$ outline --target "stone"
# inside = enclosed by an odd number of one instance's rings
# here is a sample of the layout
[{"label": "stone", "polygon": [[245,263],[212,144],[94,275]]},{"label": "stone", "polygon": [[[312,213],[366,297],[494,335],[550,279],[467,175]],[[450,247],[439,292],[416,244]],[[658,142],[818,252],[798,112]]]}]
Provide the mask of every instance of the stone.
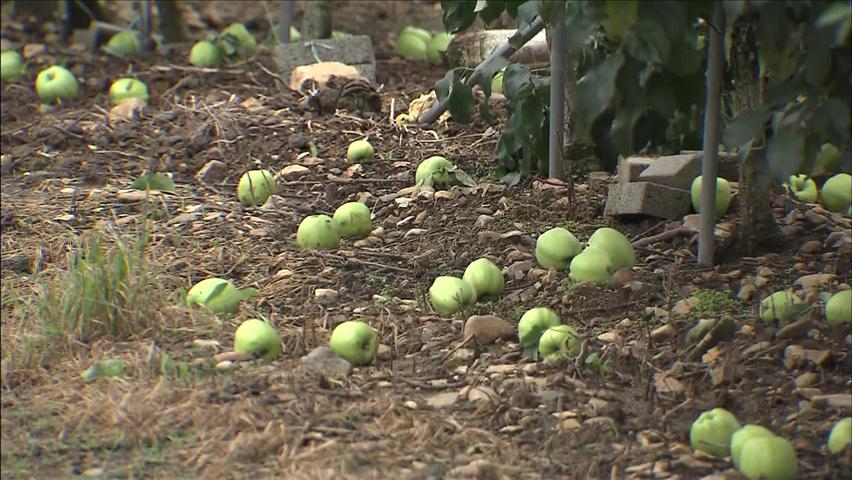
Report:
[{"label": "stone", "polygon": [[289,165],[285,167],[280,171],[280,175],[283,179],[288,180],[293,180],[298,179],[310,173],[310,169],[304,166],[303,165]]},{"label": "stone", "polygon": [[455,392],[442,392],[429,397],[426,401],[429,406],[435,409],[441,409],[450,407],[456,403],[459,398],[459,393]]},{"label": "stone", "polygon": [[[651,165],[642,171],[638,177],[638,181],[646,181],[681,189],[689,190],[695,177],[701,174],[702,166],[703,151],[685,151],[678,155],[664,156],[654,159]],[[734,182],[738,177],[738,165],[739,161],[736,155],[721,153],[719,157],[719,165],[718,176]]]},{"label": "stone", "polygon": [[217,160],[211,160],[204,165],[195,175],[196,180],[200,183],[209,185],[213,184],[217,184],[225,180],[228,173],[228,167],[224,162]]},{"label": "stone", "polygon": [[690,212],[691,202],[689,191],[646,182],[633,182],[631,183],[617,183],[609,186],[609,191],[605,207],[604,214],[610,216],[633,215],[645,215],[661,218],[676,219]]},{"label": "stone", "polygon": [[291,72],[290,79],[289,88],[293,90],[303,92],[314,87],[319,88],[324,87],[332,75],[353,80],[365,79],[356,68],[339,62],[321,62],[308,65],[298,66]]},{"label": "stone", "polygon": [[275,54],[280,77],[289,80],[292,72],[298,67],[323,62],[338,62],[354,67],[362,77],[366,78],[370,83],[374,83],[376,70],[374,53],[371,38],[365,35],[355,35],[337,39],[320,39],[304,42],[277,45]]},{"label": "stone", "polygon": [[338,356],[327,346],[322,346],[315,349],[301,359],[303,368],[309,372],[314,372],[326,374],[332,376],[347,377],[351,374],[352,366],[348,361]]},{"label": "stone", "polygon": [[638,181],[639,176],[642,172],[653,164],[654,159],[649,157],[631,157],[625,158],[621,157],[618,162],[616,179],[620,183],[626,183]]}]

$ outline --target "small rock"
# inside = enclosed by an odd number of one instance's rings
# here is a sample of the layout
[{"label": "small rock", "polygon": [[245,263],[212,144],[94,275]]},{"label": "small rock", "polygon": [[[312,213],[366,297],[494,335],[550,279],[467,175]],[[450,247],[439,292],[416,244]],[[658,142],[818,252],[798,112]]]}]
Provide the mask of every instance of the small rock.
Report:
[{"label": "small rock", "polygon": [[220,183],[225,179],[228,173],[228,167],[224,162],[217,160],[211,160],[204,165],[195,175],[195,179],[200,183],[208,185]]},{"label": "small rock", "polygon": [[651,339],[655,341],[659,341],[671,338],[675,333],[674,327],[669,324],[665,324],[655,329],[651,332]]},{"label": "small rock", "polygon": [[633,273],[631,269],[627,268],[623,268],[614,272],[612,279],[612,287],[616,289],[620,289],[627,285],[633,280]]},{"label": "small rock", "polygon": [[582,427],[582,424],[575,418],[566,418],[559,423],[559,430],[562,431],[576,430]]},{"label": "small rock", "polygon": [[820,250],[822,246],[820,241],[816,240],[812,240],[807,242],[801,246],[799,251],[804,254],[811,254],[816,253]]},{"label": "small rock", "polygon": [[829,365],[832,359],[832,355],[830,351],[824,350],[804,349],[802,353],[805,360],[813,363],[819,367],[824,368]]},{"label": "small rock", "polygon": [[757,291],[757,287],[750,282],[748,283],[744,283],[741,287],[737,295],[739,299],[747,301],[752,299]]},{"label": "small rock", "polygon": [[333,289],[323,288],[317,288],[314,293],[315,298],[317,299],[319,303],[326,305],[334,303],[337,299],[339,295],[337,291]]},{"label": "small rock", "polygon": [[147,109],[147,103],[141,99],[135,98],[130,98],[111,108],[108,115],[108,119],[110,123],[114,123],[122,121],[134,121],[145,113]]},{"label": "small rock", "polygon": [[376,354],[376,358],[383,361],[393,359],[393,353],[391,347],[385,344],[380,343]]},{"label": "small rock", "polygon": [[240,353],[233,351],[229,351],[218,354],[213,357],[213,361],[217,363],[226,361],[235,362],[240,362],[251,361],[256,357],[252,354],[246,353]]},{"label": "small rock", "polygon": [[[487,480],[504,478],[513,476],[506,473],[500,465],[495,464],[485,459],[476,459],[465,465],[453,468],[448,473],[446,478],[482,479]],[[432,478],[434,476],[430,475],[428,477]],[[441,473],[440,477],[444,477]],[[426,476],[421,477],[426,478]]]},{"label": "small rock", "polygon": [[496,219],[492,216],[482,214],[484,215],[479,215],[476,221],[475,222],[474,226],[478,228],[483,228],[494,221]]},{"label": "small rock", "polygon": [[427,404],[432,408],[437,409],[441,409],[450,407],[456,403],[460,395],[456,392],[442,392],[444,393],[439,393],[430,397],[426,400]]},{"label": "small rock", "polygon": [[664,372],[657,372],[654,376],[656,391],[661,394],[679,394],[686,390],[682,382],[668,375]]},{"label": "small rock", "polygon": [[230,370],[236,367],[236,363],[228,360],[224,360],[220,362],[219,362],[215,365],[215,369],[219,371],[225,371]]},{"label": "small rock", "polygon": [[86,470],[81,474],[85,477],[94,478],[101,477],[105,475],[105,470],[102,468],[90,468]]},{"label": "small rock", "polygon": [[775,275],[775,272],[770,268],[765,266],[761,266],[757,271],[757,275],[764,277],[771,277]]},{"label": "small rock", "polygon": [[510,278],[515,280],[519,280],[523,279],[527,272],[532,268],[534,264],[531,260],[522,261],[516,262],[509,266],[503,269],[503,273]]},{"label": "small rock", "polygon": [[688,298],[679,300],[674,306],[672,312],[678,315],[687,315],[691,313],[697,303],[697,299],[694,297],[690,297]]},{"label": "small rock", "polygon": [[285,167],[279,172],[281,177],[287,180],[293,180],[301,178],[310,173],[310,169],[304,166],[295,164],[293,165],[289,165]]},{"label": "small rock", "polygon": [[805,372],[797,377],[795,380],[795,384],[797,388],[804,388],[812,386],[816,381],[818,379],[818,375],[814,372]]},{"label": "small rock", "polygon": [[815,290],[824,285],[829,284],[837,278],[837,276],[833,274],[811,274],[802,276],[796,279],[794,283],[800,286],[806,292]]},{"label": "small rock", "polygon": [[828,407],[843,412],[848,412],[852,411],[852,394],[844,393],[836,394],[820,395],[816,396],[811,399],[812,405],[816,408],[821,408]]},{"label": "small rock", "polygon": [[501,374],[512,373],[517,370],[517,365],[511,364],[500,364],[496,365],[491,365],[487,367],[485,373],[490,374]]},{"label": "small rock", "polygon": [[463,335],[465,340],[473,336],[475,341],[481,345],[491,344],[498,339],[512,340],[517,336],[516,331],[513,325],[499,317],[492,315],[473,315],[465,322]]},{"label": "small rock", "polygon": [[436,192],[435,193],[434,198],[437,200],[452,200],[458,197],[459,193],[457,190],[453,190],[449,191],[445,190],[441,190]]},{"label": "small rock", "polygon": [[609,331],[611,332],[606,332],[599,335],[597,337],[598,340],[605,343],[621,343],[622,339],[621,335],[615,331]]},{"label": "small rock", "polygon": [[768,284],[769,280],[768,278],[760,276],[755,276],[753,280],[753,285],[758,288],[760,288]]},{"label": "small rock", "polygon": [[352,369],[352,365],[346,360],[338,356],[328,346],[322,346],[315,349],[301,359],[303,368],[307,371],[323,373],[332,376],[348,377],[351,373]]},{"label": "small rock", "polygon": [[791,370],[799,368],[803,365],[805,360],[804,349],[797,345],[790,345],[785,349],[784,360],[785,369]]},{"label": "small rock", "polygon": [[132,189],[130,190],[124,190],[118,191],[116,196],[119,201],[127,203],[134,203],[143,201],[147,198],[151,198],[162,195],[162,193],[156,190],[143,191]]},{"label": "small rock", "polygon": [[485,402],[484,403],[498,404],[500,399],[499,395],[490,387],[481,385],[472,387],[467,390],[466,395],[468,401],[475,403]]}]

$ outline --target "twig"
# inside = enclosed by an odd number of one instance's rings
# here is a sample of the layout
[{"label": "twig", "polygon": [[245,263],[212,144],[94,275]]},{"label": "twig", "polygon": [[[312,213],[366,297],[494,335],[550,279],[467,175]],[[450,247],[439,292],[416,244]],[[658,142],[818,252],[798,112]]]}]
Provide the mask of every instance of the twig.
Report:
[{"label": "twig", "polygon": [[679,228],[672,229],[653,236],[634,241],[632,244],[635,248],[642,247],[658,242],[665,241],[681,235],[692,235],[698,232],[694,229],[686,227],[677,227]]}]

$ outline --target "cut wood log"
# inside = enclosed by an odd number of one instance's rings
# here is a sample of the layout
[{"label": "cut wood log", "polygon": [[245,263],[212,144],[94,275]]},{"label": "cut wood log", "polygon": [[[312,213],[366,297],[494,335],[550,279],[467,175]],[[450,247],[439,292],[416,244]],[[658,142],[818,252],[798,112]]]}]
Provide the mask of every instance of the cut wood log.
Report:
[{"label": "cut wood log", "polygon": [[[454,37],[447,50],[447,60],[451,68],[462,67],[474,68],[483,62],[497,49],[506,43],[511,36],[515,34],[515,30],[484,30],[459,34]],[[524,64],[532,67],[549,65],[549,51],[545,33],[541,31],[510,57],[510,61]]]}]

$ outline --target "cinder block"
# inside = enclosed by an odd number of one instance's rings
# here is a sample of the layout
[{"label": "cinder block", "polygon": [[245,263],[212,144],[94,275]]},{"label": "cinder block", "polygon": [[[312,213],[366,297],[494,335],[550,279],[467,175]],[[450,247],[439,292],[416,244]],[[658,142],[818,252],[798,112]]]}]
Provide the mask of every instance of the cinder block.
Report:
[{"label": "cinder block", "polygon": [[634,157],[619,158],[617,169],[617,181],[623,183],[638,181],[640,173],[652,165],[655,159],[651,157]]},{"label": "cinder block", "polygon": [[605,215],[619,216],[624,215],[646,215],[661,218],[674,219],[679,218],[691,211],[691,201],[689,191],[648,182],[631,182],[610,184],[604,212]]},{"label": "cinder block", "polygon": [[279,74],[283,79],[289,80],[292,71],[297,67],[322,62],[339,62],[356,68],[358,72],[372,83],[376,82],[376,71],[374,51],[369,36],[361,35],[354,35],[336,39],[325,39],[286,44],[276,45],[276,58]]},{"label": "cinder block", "polygon": [[[689,190],[692,182],[695,177],[701,174],[703,151],[686,151],[678,155],[664,156],[654,159],[651,165],[639,174],[638,181],[646,181],[677,188]],[[722,153],[719,157],[719,167],[718,176],[734,181],[738,179],[739,157],[728,153]]]}]

